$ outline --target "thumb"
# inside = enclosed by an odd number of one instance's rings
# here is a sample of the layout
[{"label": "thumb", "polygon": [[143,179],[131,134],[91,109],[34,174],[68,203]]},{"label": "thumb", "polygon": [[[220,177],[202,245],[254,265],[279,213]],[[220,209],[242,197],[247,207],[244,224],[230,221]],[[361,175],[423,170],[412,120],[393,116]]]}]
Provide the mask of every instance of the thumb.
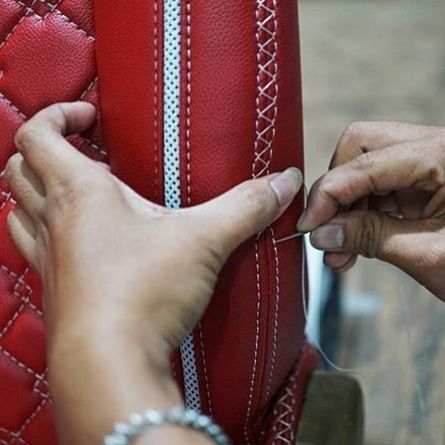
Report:
[{"label": "thumb", "polygon": [[368,211],[352,211],[347,213],[340,214],[333,219],[329,223],[314,230],[311,235],[311,242],[314,247],[325,252],[350,253],[370,258],[377,258],[392,264],[401,269],[420,281],[423,281],[422,272],[419,267],[420,262],[425,265],[425,249],[430,245],[437,243],[437,231],[444,227],[444,220],[404,220],[393,218],[380,212]]},{"label": "thumb", "polygon": [[209,232],[209,227],[216,242],[223,247],[224,252],[228,255],[244,241],[265,228],[282,215],[292,202],[302,185],[303,181],[303,176],[300,170],[292,167],[280,173],[257,179],[247,181],[239,185],[217,198],[197,208],[203,228]]}]

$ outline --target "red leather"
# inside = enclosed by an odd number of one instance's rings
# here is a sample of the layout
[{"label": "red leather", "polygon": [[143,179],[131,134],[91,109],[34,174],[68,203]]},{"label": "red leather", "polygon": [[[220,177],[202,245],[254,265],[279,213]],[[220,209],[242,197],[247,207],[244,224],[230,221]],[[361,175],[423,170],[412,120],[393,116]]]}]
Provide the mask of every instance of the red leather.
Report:
[{"label": "red leather", "polygon": [[[41,108],[58,101],[89,100],[101,107],[103,119],[86,135],[72,137],[72,141],[88,155],[111,163],[112,170],[140,193],[156,202],[163,202],[162,0],[123,1],[94,0],[0,0],[0,172],[13,152],[12,138],[19,125]],[[296,0],[183,0],[183,38],[181,114],[181,184],[183,204],[194,205],[216,196],[244,179],[296,165],[302,168],[303,161],[297,15]],[[223,271],[213,302],[194,334],[202,404],[204,409],[226,428],[236,444],[293,444],[307,379],[318,359],[305,342],[302,303],[302,247],[299,240],[276,245],[273,241],[292,232],[302,207],[302,196],[278,223],[242,246]],[[44,353],[45,337],[39,281],[16,252],[6,234],[6,214],[15,204],[0,174],[0,444],[55,445]],[[178,356],[173,370],[181,384],[182,377]]]}]

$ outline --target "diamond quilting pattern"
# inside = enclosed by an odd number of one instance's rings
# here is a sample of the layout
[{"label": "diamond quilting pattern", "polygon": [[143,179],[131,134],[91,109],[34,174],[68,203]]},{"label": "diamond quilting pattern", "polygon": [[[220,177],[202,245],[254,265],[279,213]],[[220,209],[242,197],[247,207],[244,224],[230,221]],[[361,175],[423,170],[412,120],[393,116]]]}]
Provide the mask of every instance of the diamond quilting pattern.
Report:
[{"label": "diamond quilting pattern", "polygon": [[[45,334],[39,281],[14,248],[6,233],[6,216],[15,204],[3,177],[3,173],[7,160],[13,152],[13,137],[19,126],[29,117],[43,107],[58,101],[86,100],[98,104],[98,91],[94,44],[94,20],[92,0],[0,0],[0,395],[0,444],[41,445],[55,445],[56,440],[51,418],[51,404],[48,393],[47,371],[45,361]],[[107,159],[99,123],[88,135],[74,136],[69,140],[90,157],[103,161]]]}]

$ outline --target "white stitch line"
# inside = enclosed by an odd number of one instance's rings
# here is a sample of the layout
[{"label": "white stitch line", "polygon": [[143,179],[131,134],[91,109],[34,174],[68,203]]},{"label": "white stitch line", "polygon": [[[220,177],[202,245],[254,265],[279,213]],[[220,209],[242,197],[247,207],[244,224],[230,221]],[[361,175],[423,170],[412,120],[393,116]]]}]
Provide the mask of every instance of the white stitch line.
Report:
[{"label": "white stitch line", "polygon": [[155,178],[155,197],[158,197],[159,181],[159,156],[158,152],[159,148],[159,125],[158,121],[159,117],[159,76],[159,0],[155,0],[153,3],[154,29],[154,85],[153,112],[153,123],[154,155],[155,168],[154,172]]},{"label": "white stitch line", "polygon": [[[4,40],[0,44],[0,50],[3,48],[12,36],[16,30],[23,22],[26,18],[31,16],[30,12],[31,11],[27,8],[24,15],[21,18],[18,22],[6,36]],[[33,2],[34,5],[35,1],[35,0]]]},{"label": "white stitch line", "polygon": [[276,241],[275,232],[273,228],[274,227],[270,227],[271,234],[274,254],[275,264],[275,277],[276,291],[275,308],[274,319],[273,338],[272,355],[271,366],[267,385],[266,390],[265,400],[267,401],[270,395],[273,376],[275,368],[276,360],[276,356],[278,340],[278,336],[279,330],[278,331],[279,321],[280,293],[280,267],[278,251]]},{"label": "white stitch line", "polygon": [[[2,439],[0,440],[0,444],[10,445],[11,443],[10,441],[13,436],[15,433],[2,427],[0,427],[0,431],[9,435],[10,436],[10,440],[9,441],[5,441]],[[25,441],[21,438],[16,438],[24,445],[29,445],[28,442]]]},{"label": "white stitch line", "polygon": [[187,190],[188,204],[191,205],[191,93],[192,65],[191,54],[192,56],[191,47],[191,5],[190,0],[187,0],[186,9],[186,53],[187,57],[186,66],[186,128],[186,157],[187,163],[186,167],[187,183]]},{"label": "white stitch line", "polygon": [[257,303],[255,335],[254,358],[252,368],[252,373],[249,391],[247,411],[243,429],[244,435],[247,445],[251,444],[249,435],[248,426],[250,420],[251,414],[256,374],[257,367],[258,353],[259,341],[260,327],[260,323],[261,295],[260,267],[259,250],[259,238],[258,236],[255,242],[255,252],[256,274],[257,299]]},{"label": "white stitch line", "polygon": [[[32,9],[34,5],[37,1],[46,4],[51,8],[55,6],[43,0],[33,0],[32,4],[29,6],[26,5],[19,0],[13,0],[18,4],[26,8],[27,9],[26,13],[30,16],[33,15],[41,20],[46,19],[49,14],[56,14],[61,16],[64,20],[72,25],[76,29],[90,39],[95,40],[95,37],[91,35],[79,25],[76,23],[61,11],[56,8],[43,16],[41,16]],[[59,6],[61,2],[57,5]],[[0,48],[1,50],[1,45]]]},{"label": "white stitch line", "polygon": [[22,369],[26,371],[33,376],[38,379],[42,379],[41,375],[39,374],[35,371],[30,368],[20,361],[14,356],[0,345],[0,352],[13,362]]},{"label": "white stitch line", "polygon": [[[275,139],[276,131],[275,124],[278,111],[277,106],[277,96],[278,92],[277,79],[278,66],[276,60],[277,54],[276,31],[276,1],[272,2],[274,10],[266,5],[266,0],[257,0],[256,16],[257,24],[256,38],[257,44],[257,61],[258,65],[257,80],[257,96],[256,100],[257,114],[255,125],[256,135],[252,173],[252,178],[257,178],[269,172],[273,151],[273,143]],[[257,306],[257,322],[253,369],[248,404],[244,426],[244,434],[247,445],[251,444],[248,432],[248,426],[251,416],[253,395],[255,383],[259,337],[259,307]],[[258,300],[257,305],[261,305],[260,277],[261,269],[259,261],[259,236],[255,244],[255,254],[257,273],[257,284]],[[275,364],[276,342],[277,336],[274,335],[273,354],[273,363],[269,377],[271,383],[273,370]],[[272,18],[275,19],[274,23],[275,28],[272,32],[266,27]],[[278,252],[274,249],[276,267],[274,272],[277,272]],[[270,52],[268,46],[274,42],[274,53]],[[279,292],[279,275],[276,276],[277,289]],[[266,18],[261,19],[260,12],[266,12]],[[279,300],[279,294],[276,294],[276,311]],[[266,56],[267,60],[263,65],[262,55]],[[270,73],[269,68],[273,64],[274,72]],[[267,115],[272,110],[273,114],[272,119]],[[274,316],[278,324],[278,312]],[[278,334],[278,325],[273,327]],[[262,76],[264,76],[266,83],[264,86]],[[275,246],[275,240],[272,233],[272,240]],[[262,122],[266,127],[261,129]],[[263,98],[265,104],[261,103]],[[266,392],[270,390],[270,383],[269,388]]]},{"label": "white stitch line", "polygon": [[18,114],[21,118],[25,120],[27,119],[26,115],[22,112],[21,112],[17,106],[13,104],[11,100],[7,98],[4,94],[0,92],[0,98],[4,100],[10,108]]},{"label": "white stitch line", "polygon": [[20,440],[21,439],[21,435],[32,421],[42,410],[48,401],[48,399],[47,398],[43,398],[40,403],[36,408],[24,422],[20,428],[17,432],[18,433],[13,433],[14,438],[13,439],[10,443],[12,445],[16,440]]},{"label": "white stitch line", "polygon": [[[17,296],[22,300],[22,304],[20,306],[7,323],[3,329],[0,333],[0,339],[4,337],[10,328],[14,323],[22,312],[26,306],[30,302],[30,298],[32,294],[32,290],[31,287],[27,286],[24,280],[25,276],[27,275],[31,268],[28,266],[20,277],[18,277],[13,289],[13,295]],[[20,293],[19,294],[18,288],[23,285],[28,293],[23,299]]]},{"label": "white stitch line", "polygon": [[[15,279],[19,279],[19,275],[13,272],[5,266],[1,264],[0,265],[0,271],[1,271],[9,275],[13,278]],[[27,304],[36,314],[42,318],[44,317],[44,313],[38,308],[30,301]],[[22,283],[29,293],[30,296],[32,292],[32,288],[27,284],[23,280],[23,283]],[[25,297],[24,297],[17,293],[12,294],[19,298],[23,301],[25,300]]]},{"label": "white stitch line", "polygon": [[98,80],[98,76],[96,76],[90,83],[86,89],[81,95],[79,100],[82,101],[83,101],[89,92],[93,89],[96,84]]},{"label": "white stitch line", "polygon": [[201,350],[202,359],[203,363],[204,375],[205,386],[208,403],[209,412],[210,416],[213,416],[213,410],[211,397],[210,393],[210,389],[208,376],[207,371],[207,364],[203,338],[203,332],[201,323],[199,323],[198,329],[199,333]]}]

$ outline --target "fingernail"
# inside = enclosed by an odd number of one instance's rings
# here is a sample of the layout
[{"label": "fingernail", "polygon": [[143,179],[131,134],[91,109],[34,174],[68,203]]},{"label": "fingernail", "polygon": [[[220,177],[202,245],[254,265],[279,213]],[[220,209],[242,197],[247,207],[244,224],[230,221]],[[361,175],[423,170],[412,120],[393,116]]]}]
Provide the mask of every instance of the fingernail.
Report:
[{"label": "fingernail", "polygon": [[311,242],[314,247],[321,250],[327,251],[331,251],[340,250],[344,247],[345,241],[345,237],[344,226],[337,224],[328,224],[318,228],[312,232],[311,237]]},{"label": "fingernail", "polygon": [[293,199],[300,189],[302,185],[303,181],[303,176],[301,171],[295,167],[291,167],[286,170],[271,180],[270,184],[272,188],[275,192],[278,198],[281,207],[289,204]]}]

